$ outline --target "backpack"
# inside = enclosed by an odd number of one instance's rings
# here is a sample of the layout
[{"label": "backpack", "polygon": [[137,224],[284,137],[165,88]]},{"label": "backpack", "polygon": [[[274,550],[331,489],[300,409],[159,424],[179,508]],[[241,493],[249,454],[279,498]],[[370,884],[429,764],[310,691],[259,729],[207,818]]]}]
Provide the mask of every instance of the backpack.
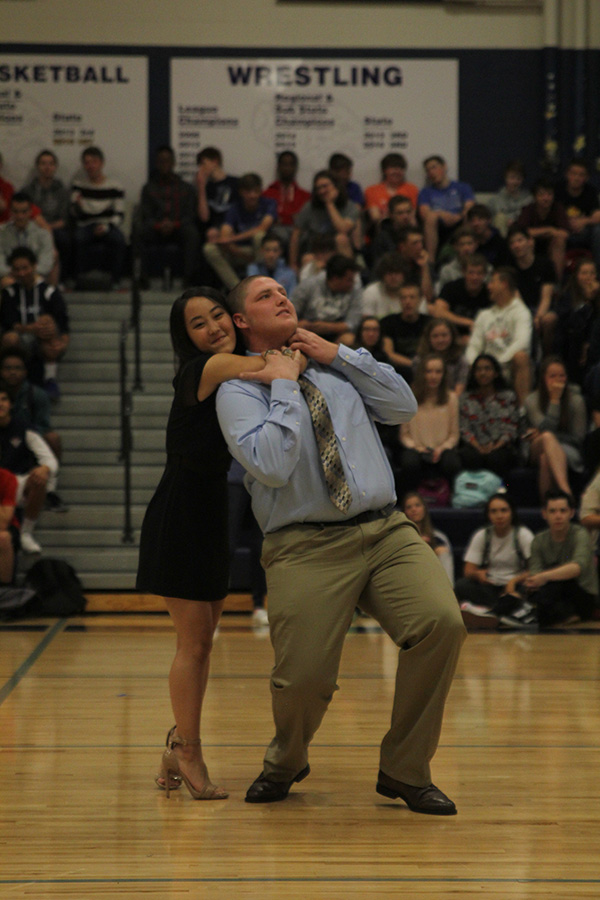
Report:
[{"label": "backpack", "polygon": [[0,619],[4,620],[21,618],[32,614],[37,598],[35,591],[29,588],[8,585],[0,587]]},{"label": "backpack", "polygon": [[418,486],[418,492],[430,507],[445,507],[450,505],[451,493],[449,482],[444,478],[425,478]]},{"label": "backpack", "polygon": [[47,558],[37,561],[28,571],[25,581],[25,586],[36,592],[38,599],[33,605],[32,613],[39,616],[63,617],[81,614],[85,609],[86,599],[83,593],[81,582],[72,566],[65,561],[60,559]]},{"label": "backpack", "polygon": [[503,485],[502,479],[496,474],[484,469],[472,471],[463,471],[456,477],[452,502],[453,508],[470,508],[484,505],[490,497],[500,489]]}]

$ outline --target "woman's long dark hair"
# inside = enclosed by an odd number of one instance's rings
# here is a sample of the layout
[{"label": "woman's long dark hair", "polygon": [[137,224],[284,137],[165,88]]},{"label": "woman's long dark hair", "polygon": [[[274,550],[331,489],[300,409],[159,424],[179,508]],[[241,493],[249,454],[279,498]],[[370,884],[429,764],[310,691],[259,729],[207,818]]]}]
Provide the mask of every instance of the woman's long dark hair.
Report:
[{"label": "woman's long dark hair", "polygon": [[511,511],[511,527],[516,528],[519,526],[517,506],[514,500],[506,491],[500,490],[492,495],[487,501],[486,503],[484,512],[486,521],[490,524],[489,513],[489,509],[492,502],[496,500],[499,500],[506,503],[509,507]]},{"label": "woman's long dark hair", "polygon": [[[222,293],[214,288],[205,286],[187,288],[173,303],[170,314],[170,332],[171,340],[176,359],[176,374],[191,360],[199,355],[200,351],[191,340],[187,332],[184,313],[188,300],[197,297],[204,297],[219,305],[230,315]],[[237,341],[234,352],[243,353],[243,346],[236,329]]]},{"label": "woman's long dark hair", "polygon": [[496,374],[493,384],[495,391],[499,391],[508,389],[507,383],[503,375],[500,364],[495,357],[487,353],[482,353],[477,356],[470,368],[466,385],[466,390],[472,392],[477,392],[479,386],[475,378],[475,369],[478,362],[482,359],[489,361],[492,365]]},{"label": "woman's long dark hair", "polygon": [[[547,411],[550,399],[545,380],[546,373],[549,367],[554,364],[560,365],[567,375],[566,367],[562,358],[556,354],[543,358],[540,368],[538,387],[538,391],[540,410],[545,414]],[[570,390],[567,382],[560,400],[559,427],[561,431],[568,431],[569,414]]]},{"label": "woman's long dark hair", "polygon": [[313,179],[311,197],[311,205],[315,208],[321,209],[325,208],[325,204],[318,196],[316,192],[316,184],[318,180],[326,178],[333,183],[338,192],[338,196],[334,202],[336,207],[339,209],[343,208],[346,203],[348,198],[346,188],[337,181],[330,171],[326,170],[321,170],[314,175]]}]

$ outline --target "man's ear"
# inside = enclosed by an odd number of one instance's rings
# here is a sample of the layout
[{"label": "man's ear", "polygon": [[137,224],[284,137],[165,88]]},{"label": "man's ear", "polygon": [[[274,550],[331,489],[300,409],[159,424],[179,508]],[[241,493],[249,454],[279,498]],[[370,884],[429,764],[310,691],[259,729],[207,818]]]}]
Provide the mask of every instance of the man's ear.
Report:
[{"label": "man's ear", "polygon": [[237,328],[241,330],[249,328],[244,317],[244,314],[237,312],[233,314],[232,319]]}]

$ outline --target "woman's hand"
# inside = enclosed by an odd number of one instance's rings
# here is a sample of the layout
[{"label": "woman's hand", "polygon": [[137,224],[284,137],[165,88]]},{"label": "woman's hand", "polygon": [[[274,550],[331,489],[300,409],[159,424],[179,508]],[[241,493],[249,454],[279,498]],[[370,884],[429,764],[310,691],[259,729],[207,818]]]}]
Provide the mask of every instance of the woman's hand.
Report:
[{"label": "woman's hand", "polygon": [[283,379],[297,381],[301,371],[302,354],[297,350],[289,350],[285,352],[274,350],[269,350],[264,353],[265,363],[264,368],[258,372],[241,373],[239,377],[243,380],[254,381],[269,385],[276,379]]},{"label": "woman's hand", "polygon": [[306,329],[298,328],[289,341],[289,347],[295,351],[300,351],[307,357],[319,363],[326,365],[330,365],[336,357],[338,353],[339,345],[333,343]]}]

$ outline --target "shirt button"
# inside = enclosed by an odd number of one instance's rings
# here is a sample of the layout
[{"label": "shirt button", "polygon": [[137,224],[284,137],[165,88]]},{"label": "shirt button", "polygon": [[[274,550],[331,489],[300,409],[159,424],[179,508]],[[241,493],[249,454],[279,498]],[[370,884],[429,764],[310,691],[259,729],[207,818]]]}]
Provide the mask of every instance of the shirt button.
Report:
[{"label": "shirt button", "polygon": [[366,496],[366,492],[364,490],[362,493],[362,496]]},{"label": "shirt button", "polygon": [[299,392],[295,389],[293,391],[294,396],[295,395]]},{"label": "shirt button", "polygon": [[351,469],[355,470],[354,469],[356,468],[355,465],[351,465]]},{"label": "shirt button", "polygon": [[341,439],[344,443],[346,441],[346,437],[342,437]]}]

